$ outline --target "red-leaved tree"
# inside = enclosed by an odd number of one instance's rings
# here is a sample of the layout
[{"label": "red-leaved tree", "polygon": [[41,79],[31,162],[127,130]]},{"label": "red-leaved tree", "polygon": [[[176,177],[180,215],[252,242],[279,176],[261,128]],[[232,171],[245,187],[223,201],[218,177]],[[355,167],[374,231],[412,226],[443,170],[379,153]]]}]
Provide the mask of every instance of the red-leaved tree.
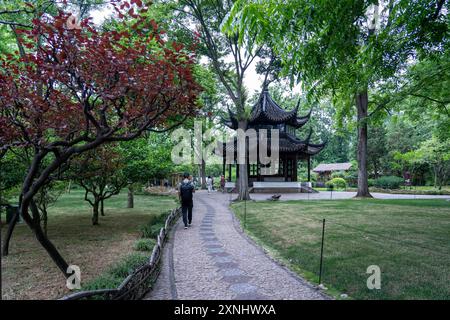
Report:
[{"label": "red-leaved tree", "polygon": [[[149,130],[166,130],[181,123],[185,117],[193,114],[198,106],[196,102],[200,87],[194,82],[192,70],[195,58],[183,45],[167,40],[156,23],[145,18],[146,7],[138,0],[128,2],[112,0],[118,15],[117,28],[112,31],[98,31],[89,19],[81,21],[79,27],[68,21],[71,15],[61,12],[55,17],[44,15],[33,21],[33,29],[20,31],[21,42],[31,52],[19,58],[12,55],[0,58],[0,152],[12,147],[23,147],[33,150],[33,158],[22,187],[19,202],[19,213],[62,272],[67,276],[67,263],[42,231],[39,221],[39,214],[33,199],[41,187],[56,177],[70,158],[109,142],[130,140]],[[8,254],[8,245],[14,225],[10,223],[2,253]]]}]

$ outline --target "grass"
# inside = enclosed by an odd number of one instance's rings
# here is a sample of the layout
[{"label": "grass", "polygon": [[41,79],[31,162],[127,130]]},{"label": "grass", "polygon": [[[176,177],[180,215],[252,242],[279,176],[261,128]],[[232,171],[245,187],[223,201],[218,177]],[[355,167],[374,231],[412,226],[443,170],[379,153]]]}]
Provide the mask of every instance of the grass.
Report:
[{"label": "grass", "polygon": [[115,263],[99,276],[87,282],[82,286],[82,290],[90,290],[109,289],[113,289],[118,287],[122,283],[124,279],[140,266],[144,264],[148,260],[148,256],[141,253],[132,253],[132,254],[125,256],[122,260]]},{"label": "grass", "polygon": [[[81,286],[101,275],[112,266],[126,258],[133,250],[136,240],[142,236],[140,229],[144,225],[159,221],[162,214],[177,206],[175,198],[167,196],[135,195],[135,208],[127,210],[127,196],[126,192],[105,201],[105,216],[99,216],[100,226],[91,226],[91,208],[83,199],[83,192],[79,190],[72,190],[70,194],[64,194],[53,207],[49,208],[48,236],[69,264],[78,265],[81,269]],[[21,223],[17,225],[11,242],[10,255],[2,260],[3,282],[3,299],[54,299],[69,293],[65,285],[65,279],[55,265],[46,252],[35,239],[27,225]]]},{"label": "grass", "polygon": [[[398,189],[385,189],[373,187],[369,188],[370,192],[377,193],[387,193],[400,194],[435,195],[450,195],[450,186],[443,186],[440,190],[431,186],[419,186],[405,187],[403,186]],[[336,188],[332,191],[341,191],[356,192],[357,188],[348,187],[346,188]],[[318,191],[329,191],[329,189],[325,187],[315,187],[314,189]]]},{"label": "grass", "polygon": [[[324,254],[323,282],[333,294],[344,293],[355,299],[450,299],[450,202],[443,200],[351,200],[319,201],[247,202],[247,217],[246,230],[256,241],[268,249],[270,253],[287,264],[290,268],[313,282],[318,282],[322,225],[322,218],[326,219]],[[366,271],[369,265],[378,265],[381,270],[381,290],[369,290],[366,285],[367,277]],[[232,206],[241,222],[244,217],[242,203],[237,203]]]},{"label": "grass", "polygon": [[136,241],[133,248],[137,251],[147,251],[151,252],[153,249],[156,243],[156,240],[154,239],[140,239]]}]

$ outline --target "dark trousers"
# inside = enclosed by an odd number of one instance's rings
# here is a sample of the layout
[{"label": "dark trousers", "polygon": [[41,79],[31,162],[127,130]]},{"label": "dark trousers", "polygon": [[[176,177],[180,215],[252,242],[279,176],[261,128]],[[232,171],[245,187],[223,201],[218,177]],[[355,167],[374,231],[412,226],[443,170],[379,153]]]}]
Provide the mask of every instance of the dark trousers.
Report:
[{"label": "dark trousers", "polygon": [[192,210],[193,206],[191,205],[182,205],[182,209],[183,221],[184,225],[186,226],[192,222]]}]

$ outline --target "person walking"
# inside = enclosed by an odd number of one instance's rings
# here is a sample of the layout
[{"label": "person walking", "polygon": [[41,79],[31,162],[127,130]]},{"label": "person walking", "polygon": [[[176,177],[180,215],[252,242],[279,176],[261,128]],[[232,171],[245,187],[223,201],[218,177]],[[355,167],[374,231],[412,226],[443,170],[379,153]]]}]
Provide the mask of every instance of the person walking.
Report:
[{"label": "person walking", "polygon": [[224,175],[221,175],[220,184],[221,190],[223,194],[225,191],[225,185],[226,181]]},{"label": "person walking", "polygon": [[192,224],[192,220],[193,198],[193,193],[196,191],[190,177],[189,173],[183,173],[183,180],[180,184],[178,193],[181,204],[184,227],[186,229]]},{"label": "person walking", "polygon": [[208,194],[210,194],[212,191],[212,187],[213,181],[211,177],[212,176],[208,176],[207,180],[206,181],[208,190]]}]

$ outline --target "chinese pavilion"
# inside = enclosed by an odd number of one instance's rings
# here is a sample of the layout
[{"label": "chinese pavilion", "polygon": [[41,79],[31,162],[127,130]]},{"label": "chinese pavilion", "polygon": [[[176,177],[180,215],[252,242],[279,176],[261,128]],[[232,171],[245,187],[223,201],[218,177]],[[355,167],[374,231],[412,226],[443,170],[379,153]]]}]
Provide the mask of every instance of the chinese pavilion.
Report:
[{"label": "chinese pavilion", "polygon": [[[272,129],[279,129],[279,142],[278,146],[279,162],[274,174],[266,175],[262,174],[261,169],[265,166],[260,163],[258,155],[257,163],[249,163],[247,153],[247,166],[249,181],[249,186],[253,186],[253,182],[293,182],[297,181],[297,170],[299,161],[306,161],[308,168],[308,183],[310,180],[310,162],[311,157],[317,154],[324,148],[326,143],[315,144],[310,141],[312,130],[310,130],[309,134],[304,141],[296,136],[296,131],[304,126],[309,121],[311,114],[311,110],[306,116],[298,116],[299,102],[295,109],[288,111],[279,106],[270,96],[268,89],[264,89],[259,99],[252,109],[248,121],[248,125],[247,129],[255,129],[258,141],[256,145],[249,143],[248,148],[250,152],[258,149],[259,145],[259,129],[267,129],[268,133]],[[233,154],[235,163],[237,155],[237,139],[234,137],[234,144],[232,141],[222,145],[223,169],[224,176],[226,176],[226,165],[225,161],[226,153]],[[238,120],[235,114],[228,110],[229,118],[223,119],[223,123],[228,127],[235,130],[238,128]],[[236,170],[236,179],[238,175],[237,165],[228,164],[228,171],[227,180],[231,182],[232,170]],[[271,138],[269,134],[267,147],[269,150],[271,143]]]}]

